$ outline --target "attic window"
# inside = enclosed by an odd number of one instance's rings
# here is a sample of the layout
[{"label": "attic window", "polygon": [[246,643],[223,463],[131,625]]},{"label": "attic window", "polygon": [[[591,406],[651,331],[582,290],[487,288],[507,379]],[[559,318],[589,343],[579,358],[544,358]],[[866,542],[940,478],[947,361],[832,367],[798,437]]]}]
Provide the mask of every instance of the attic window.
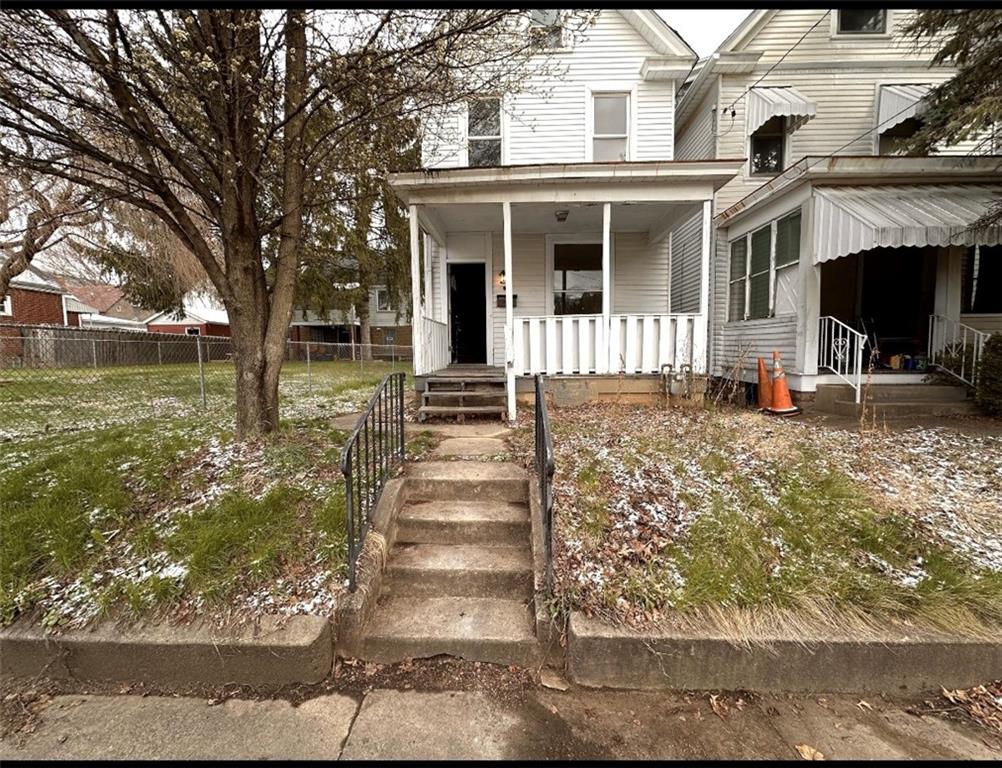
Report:
[{"label": "attic window", "polygon": [[559,49],[563,47],[563,29],[560,19],[560,9],[530,9],[529,28],[532,48],[547,50]]},{"label": "attic window", "polygon": [[837,33],[841,35],[881,35],[887,33],[887,23],[886,10],[850,8],[837,10]]},{"label": "attic window", "polygon": [[502,149],[500,98],[485,98],[470,101],[468,105],[468,165],[472,167],[488,167],[501,165]]}]

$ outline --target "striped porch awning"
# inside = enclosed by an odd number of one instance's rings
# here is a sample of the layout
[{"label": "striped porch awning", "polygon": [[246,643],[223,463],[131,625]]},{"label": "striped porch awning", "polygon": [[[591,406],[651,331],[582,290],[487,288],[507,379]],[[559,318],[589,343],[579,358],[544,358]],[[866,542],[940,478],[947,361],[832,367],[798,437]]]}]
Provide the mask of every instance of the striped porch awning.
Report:
[{"label": "striped porch awning", "polygon": [[1002,198],[1002,184],[968,184],[962,185],[929,184],[925,185],[847,186],[815,187],[814,192],[814,264],[879,247],[909,247],[963,245],[1002,245],[1002,227],[995,226],[976,231],[970,227],[987,211],[990,204]]},{"label": "striped porch awning", "polygon": [[878,96],[878,130],[881,134],[907,120],[914,117],[920,117],[927,107],[925,99],[932,87],[928,84],[902,84],[898,85],[880,85]]},{"label": "striped porch awning", "polygon": [[749,136],[772,118],[778,116],[787,116],[795,119],[790,130],[795,129],[815,116],[817,109],[815,102],[808,98],[792,87],[753,87],[750,91],[747,106],[747,129]]}]

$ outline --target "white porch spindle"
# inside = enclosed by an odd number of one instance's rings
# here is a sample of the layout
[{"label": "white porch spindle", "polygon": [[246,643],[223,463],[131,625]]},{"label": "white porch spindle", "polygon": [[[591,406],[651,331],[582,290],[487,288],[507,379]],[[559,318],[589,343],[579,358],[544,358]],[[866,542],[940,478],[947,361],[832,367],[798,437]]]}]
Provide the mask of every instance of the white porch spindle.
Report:
[{"label": "white porch spindle", "polygon": [[700,313],[695,322],[693,337],[692,361],[694,373],[708,373],[707,336],[709,309],[709,295],[711,256],[711,246],[712,200],[706,200],[703,204],[701,248],[700,301]]},{"label": "white porch spindle", "polygon": [[578,322],[578,369],[581,374],[587,374],[593,370],[593,363],[594,357],[591,345],[591,336],[592,320],[589,318],[580,318]]},{"label": "white porch spindle", "polygon": [[545,349],[546,359],[546,372],[552,374],[558,371],[557,338],[557,317],[548,317],[545,321],[545,327],[546,345]]},{"label": "white porch spindle", "polygon": [[561,372],[565,374],[571,374],[575,372],[574,357],[575,350],[574,329],[575,322],[581,323],[570,316],[562,319],[561,327],[562,337],[562,357]]},{"label": "white porch spindle", "polygon": [[[422,316],[420,294],[420,281],[421,277],[420,260],[420,231],[418,217],[418,205],[409,205],[409,220],[411,260],[412,300],[412,327],[420,329]],[[420,375],[427,373],[423,366],[423,352],[421,343],[415,343],[412,351],[414,370],[415,374]],[[416,339],[421,340],[421,334],[416,334]]]},{"label": "white porch spindle", "polygon": [[511,204],[507,201],[502,203],[503,223],[503,238],[505,281],[505,314],[506,344],[506,377],[507,413],[509,421],[515,422],[516,414],[515,383],[514,335],[515,331],[513,295],[513,262]]}]

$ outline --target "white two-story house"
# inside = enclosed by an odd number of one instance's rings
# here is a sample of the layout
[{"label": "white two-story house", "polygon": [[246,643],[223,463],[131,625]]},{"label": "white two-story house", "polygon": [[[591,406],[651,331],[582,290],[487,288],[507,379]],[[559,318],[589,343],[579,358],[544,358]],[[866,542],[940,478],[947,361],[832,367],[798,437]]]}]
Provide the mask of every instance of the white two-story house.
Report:
[{"label": "white two-story house", "polygon": [[[654,11],[605,10],[585,33],[572,40],[548,12],[534,12],[527,25],[550,24],[543,40],[549,61],[557,60],[561,74],[539,88],[517,93],[489,93],[435,117],[426,125],[422,171],[393,175],[390,183],[410,209],[415,373],[420,388],[432,380],[476,374],[505,384],[502,403],[466,402],[469,412],[499,411],[515,418],[516,392],[531,387],[530,377],[540,372],[587,393],[601,393],[603,387],[622,387],[623,377],[654,390],[666,365],[677,373],[701,375],[707,371],[708,260],[713,196],[740,170],[741,160],[676,159],[675,120],[678,88],[692,71],[698,57]],[[686,226],[697,235],[683,256],[675,245]],[[433,392],[422,403],[434,406]]]},{"label": "white two-story house", "polygon": [[[855,8],[840,10],[755,10],[687,80],[676,114],[676,157],[682,161],[739,159],[736,175],[716,193],[710,285],[710,374],[753,382],[756,358],[780,350],[794,392],[812,393],[825,384],[849,383],[857,398],[870,365],[876,382],[921,383],[926,366],[939,364],[970,384],[973,362],[988,332],[1002,330],[1002,252],[999,228],[975,231],[970,226],[1002,192],[1002,143],[944,147],[932,157],[900,157],[900,143],[920,125],[929,88],[952,77],[951,68],[929,66],[936,44],[918,48],[901,33],[912,10]],[[685,231],[684,252],[700,247],[695,219]],[[685,268],[700,269],[694,257]]]}]

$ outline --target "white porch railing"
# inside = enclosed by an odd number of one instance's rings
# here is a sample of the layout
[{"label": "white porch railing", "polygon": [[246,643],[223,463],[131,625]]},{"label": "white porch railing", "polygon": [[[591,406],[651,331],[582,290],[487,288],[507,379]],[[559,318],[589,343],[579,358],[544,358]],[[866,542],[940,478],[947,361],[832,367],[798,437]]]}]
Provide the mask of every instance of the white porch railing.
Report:
[{"label": "white porch railing", "polygon": [[930,314],[928,352],[929,363],[973,387],[977,381],[977,371],[984,344],[989,335],[945,316]]},{"label": "white porch railing", "polygon": [[448,326],[444,323],[427,318],[422,316],[419,326],[421,350],[415,370],[415,375],[422,375],[436,371],[446,367],[451,361]]},{"label": "white porch railing", "polygon": [[863,350],[867,342],[866,336],[832,316],[824,316],[820,318],[819,338],[819,368],[826,368],[831,371],[854,389],[856,403],[861,402],[861,387],[863,368]]},{"label": "white porch railing", "polygon": [[602,315],[577,315],[518,317],[514,319],[513,348],[513,364],[516,375],[555,374],[659,373],[664,365],[670,364],[677,370],[683,365],[692,365],[696,373],[703,373],[706,338],[705,324],[698,314],[676,314],[672,315],[611,315],[606,329]]}]

